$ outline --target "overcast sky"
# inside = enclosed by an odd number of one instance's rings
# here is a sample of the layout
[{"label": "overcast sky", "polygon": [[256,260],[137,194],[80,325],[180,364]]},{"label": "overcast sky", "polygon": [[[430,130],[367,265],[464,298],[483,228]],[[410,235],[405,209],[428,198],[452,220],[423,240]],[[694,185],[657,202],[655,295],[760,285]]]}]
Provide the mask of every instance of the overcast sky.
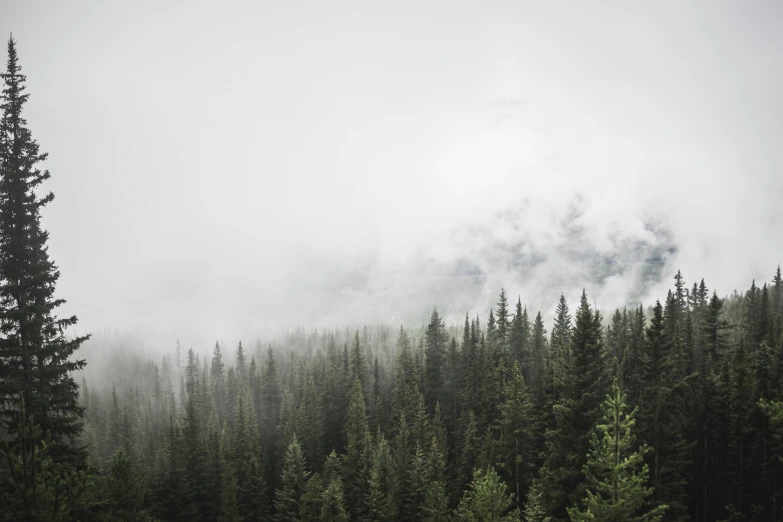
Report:
[{"label": "overcast sky", "polygon": [[[499,212],[522,205],[531,210],[505,234],[521,234],[546,253],[548,243],[565,242],[554,225],[579,201],[582,239],[595,250],[610,249],[617,233],[654,242],[642,224],[653,220],[669,230],[677,253],[666,260],[665,281],[650,293],[660,297],[679,267],[690,282],[702,276],[723,295],[748,287],[751,279],[768,280],[783,257],[783,72],[783,3],[778,1],[548,2],[510,1],[279,2],[7,1],[0,2],[0,36],[14,35],[31,96],[25,112],[34,136],[49,155],[49,187],[57,196],[44,215],[52,256],[63,273],[57,291],[80,318],[80,329],[144,324],[160,343],[226,341],[283,324],[324,324],[326,318],[357,322],[373,318],[327,313],[329,291],[309,294],[302,281],[339,288],[346,275],[361,269],[370,300],[374,279],[389,287],[419,276],[411,259],[459,257],[459,231],[482,223],[491,228]],[[540,292],[546,280],[533,284],[499,270],[506,278],[495,278],[470,311],[484,313],[502,283],[516,294]],[[587,288],[600,307],[613,307],[624,299],[605,288]],[[539,277],[573,266],[552,263]],[[523,302],[537,303],[537,295],[522,295]],[[577,288],[557,288],[576,297]],[[479,263],[489,276],[494,265]]]}]

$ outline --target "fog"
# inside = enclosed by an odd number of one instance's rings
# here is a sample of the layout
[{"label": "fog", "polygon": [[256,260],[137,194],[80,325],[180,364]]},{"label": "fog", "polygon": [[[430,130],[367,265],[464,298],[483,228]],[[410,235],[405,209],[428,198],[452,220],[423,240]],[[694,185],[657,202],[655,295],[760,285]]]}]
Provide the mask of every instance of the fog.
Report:
[{"label": "fog", "polygon": [[218,340],[231,343],[295,325],[319,327],[367,322],[421,324],[435,305],[454,323],[467,313],[485,315],[502,287],[548,317],[560,292],[575,301],[583,287],[602,310],[663,296],[678,268],[690,283],[702,277],[722,295],[769,278],[783,257],[783,178],[780,167],[783,138],[783,4],[776,2],[663,1],[645,5],[622,2],[255,2],[43,2],[19,0],[0,4],[0,35],[13,34],[31,95],[25,115],[48,160],[55,201],[44,211],[51,255],[62,271],[57,294],[69,301],[62,312],[79,315],[78,332],[115,328],[140,331],[153,345],[171,349],[176,339],[203,350]]}]

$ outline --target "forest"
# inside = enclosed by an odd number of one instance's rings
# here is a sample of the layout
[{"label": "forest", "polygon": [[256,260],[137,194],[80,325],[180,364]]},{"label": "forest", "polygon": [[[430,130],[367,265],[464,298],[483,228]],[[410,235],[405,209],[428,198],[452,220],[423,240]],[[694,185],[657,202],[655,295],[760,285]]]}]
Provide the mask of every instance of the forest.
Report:
[{"label": "forest", "polygon": [[153,359],[126,345],[93,373],[78,349],[90,338],[69,335],[77,317],[58,317],[55,289],[60,273],[49,255],[40,212],[55,196],[37,192],[50,173],[40,166],[46,160],[23,117],[27,83],[11,38],[3,81],[0,128],[0,513],[3,520],[196,521],[590,521],[783,521],[783,281],[779,265],[768,282],[751,282],[747,290],[722,297],[701,278],[688,282],[678,270],[670,291],[656,301],[603,312],[585,290],[577,304],[561,296],[550,325],[539,310],[528,310],[521,296],[509,296],[502,288],[487,317],[465,315],[464,324],[447,325],[434,306],[428,325],[373,325],[332,329],[295,329],[268,340],[193,349],[172,343],[171,351]]}]

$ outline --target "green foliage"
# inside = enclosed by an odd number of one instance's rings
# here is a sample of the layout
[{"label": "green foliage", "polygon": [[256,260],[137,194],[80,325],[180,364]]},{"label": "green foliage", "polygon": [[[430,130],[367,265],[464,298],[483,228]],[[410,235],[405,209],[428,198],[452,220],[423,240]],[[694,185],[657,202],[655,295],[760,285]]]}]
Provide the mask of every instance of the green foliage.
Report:
[{"label": "green foliage", "polygon": [[281,488],[277,491],[274,504],[276,511],[275,522],[296,522],[298,518],[300,500],[304,491],[307,478],[309,474],[305,467],[305,459],[295,434],[285,453],[281,475]]},{"label": "green foliage", "polygon": [[241,522],[243,519],[240,514],[237,499],[237,488],[238,490],[236,475],[229,468],[224,475],[221,491],[220,513],[218,517],[218,522]]},{"label": "green foliage", "polygon": [[132,458],[119,451],[114,457],[107,481],[107,510],[100,519],[109,522],[141,522],[150,520],[150,513],[143,506],[146,487],[145,478],[135,469]]},{"label": "green foliage", "polygon": [[29,96],[26,92],[26,79],[18,62],[15,41],[9,37],[7,67],[2,76],[3,88],[0,97],[0,282],[0,396],[0,418],[7,432],[14,432],[19,419],[16,398],[21,391],[27,412],[50,438],[57,443],[48,450],[52,460],[83,464],[84,452],[77,442],[83,428],[82,418],[84,411],[78,400],[78,387],[71,373],[84,369],[86,362],[72,357],[88,336],[67,336],[66,330],[77,323],[76,317],[58,318],[54,311],[66,301],[53,297],[61,273],[50,258],[47,245],[48,232],[41,227],[41,210],[55,198],[53,193],[41,193],[41,185],[50,178],[49,170],[41,170],[40,164],[46,160],[48,154],[41,153],[24,118],[23,110]]},{"label": "green foliage", "polygon": [[0,512],[4,520],[55,521],[79,520],[79,512],[85,509],[91,487],[91,478],[85,471],[74,471],[66,465],[54,461],[51,456],[51,450],[56,443],[52,441],[50,433],[42,434],[40,427],[33,423],[33,416],[27,416],[23,400],[20,396],[15,440],[0,451],[2,462],[0,469]]},{"label": "green foliage", "polygon": [[601,409],[604,415],[591,434],[591,448],[584,471],[588,481],[587,497],[582,501],[583,508],[569,508],[568,513],[573,521],[585,521],[594,520],[604,522],[659,521],[668,506],[662,505],[646,508],[647,500],[653,492],[653,488],[647,486],[648,476],[648,467],[642,460],[648,446],[642,445],[638,450],[634,450],[635,437],[632,431],[635,424],[636,409],[627,413],[626,397],[615,381]]},{"label": "green foliage", "polygon": [[434,410],[435,404],[445,399],[444,386],[444,375],[448,340],[448,336],[445,331],[445,325],[435,308],[425,333],[425,363],[424,386],[425,403],[430,412]]},{"label": "green foliage", "polygon": [[347,522],[349,517],[344,505],[344,490],[342,481],[338,478],[330,480],[323,494],[323,501],[320,513],[320,522]]},{"label": "green foliage", "polygon": [[500,461],[504,474],[512,485],[516,505],[521,507],[523,492],[529,487],[536,464],[537,423],[532,402],[529,396],[528,390],[518,364],[514,362],[511,372],[511,376],[504,388],[504,403],[500,406],[501,416],[498,422],[498,427],[500,434],[499,448],[501,457]]},{"label": "green foliage", "polygon": [[528,491],[524,505],[524,522],[551,522],[551,517],[547,516],[544,508],[542,494],[539,483],[533,483],[531,487]]},{"label": "green foliage", "polygon": [[366,482],[369,467],[368,463],[371,447],[371,438],[369,430],[363,388],[360,378],[355,378],[346,422],[346,433],[347,443],[346,454],[343,464],[344,477],[349,489],[348,497],[349,505],[353,507],[354,514],[357,518],[362,515],[364,511],[361,499]]},{"label": "green foliage", "polygon": [[394,462],[389,445],[382,433],[379,432],[375,438],[372,454],[368,480],[368,490],[366,499],[367,509],[367,521],[392,521],[396,519],[396,506],[394,497],[396,482]]},{"label": "green foliage", "polygon": [[474,477],[469,490],[465,492],[454,514],[454,522],[509,522],[519,520],[520,514],[518,509],[513,506],[513,495],[508,493],[508,489],[492,467],[486,470],[476,469],[474,473]]}]

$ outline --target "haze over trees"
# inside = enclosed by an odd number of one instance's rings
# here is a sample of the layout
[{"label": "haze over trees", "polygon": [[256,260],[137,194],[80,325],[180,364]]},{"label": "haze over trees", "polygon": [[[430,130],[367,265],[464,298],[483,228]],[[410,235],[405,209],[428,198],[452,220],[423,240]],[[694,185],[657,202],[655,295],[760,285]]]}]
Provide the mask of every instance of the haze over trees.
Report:
[{"label": "haze over trees", "polygon": [[86,337],[69,337],[66,331],[77,319],[56,317],[58,270],[48,255],[39,210],[54,198],[36,192],[49,175],[40,165],[45,160],[22,115],[27,96],[14,41],[9,39],[0,118],[0,400],[4,448],[0,454],[0,515],[4,520],[327,521],[460,521],[783,520],[783,280],[779,266],[768,283],[752,283],[746,292],[722,298],[702,279],[690,286],[679,271],[668,294],[648,308],[641,304],[602,315],[585,290],[575,308],[561,295],[549,333],[540,312],[526,309],[522,296],[509,296],[503,289],[487,318],[466,316],[463,325],[446,325],[436,308],[425,326],[374,325],[330,330],[294,330],[268,342],[184,349],[179,343],[159,359],[144,357],[129,348],[112,370],[126,378],[107,387],[87,369],[79,386],[72,375],[87,363],[74,357]]}]

